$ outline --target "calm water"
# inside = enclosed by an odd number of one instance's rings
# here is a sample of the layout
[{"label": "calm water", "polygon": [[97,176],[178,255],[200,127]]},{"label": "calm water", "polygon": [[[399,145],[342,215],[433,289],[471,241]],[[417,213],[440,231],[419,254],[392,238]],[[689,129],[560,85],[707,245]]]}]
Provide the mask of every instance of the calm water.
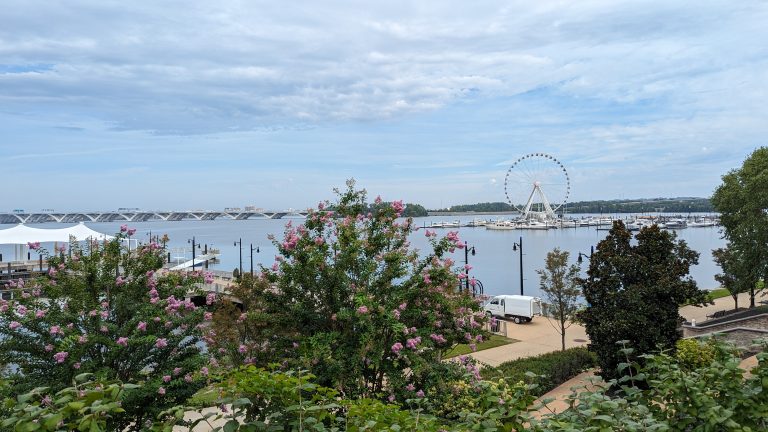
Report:
[{"label": "calm water", "polygon": [[[579,252],[589,253],[590,246],[594,246],[607,235],[607,231],[597,230],[593,227],[550,230],[544,231],[529,230],[521,231],[495,231],[482,228],[458,228],[460,238],[476,248],[476,256],[469,256],[473,276],[482,281],[487,294],[516,294],[520,293],[519,272],[519,251],[513,251],[513,245],[522,235],[523,249],[524,294],[539,295],[538,278],[535,270],[543,267],[546,254],[556,247],[569,251],[574,262]],[[221,250],[220,263],[212,268],[230,271],[239,266],[239,247],[233,244],[242,237],[243,247],[243,270],[248,271],[250,267],[250,244],[260,249],[253,253],[254,268],[260,265],[271,266],[277,253],[276,249],[266,237],[271,233],[280,239],[286,220],[255,220],[237,221],[224,219],[211,221],[185,221],[173,222],[155,221],[129,224],[138,230],[135,238],[143,241],[148,240],[149,234],[168,234],[170,241],[168,245],[173,260],[181,261],[191,259],[191,245],[187,242],[194,236],[197,243]],[[692,249],[700,253],[700,264],[692,268],[691,274],[701,288],[710,289],[718,286],[713,276],[720,271],[711,259],[711,250],[725,245],[718,228],[689,228],[676,231],[678,238],[685,240]],[[435,217],[415,218],[415,226],[429,225],[434,221],[460,220],[468,223],[473,217]],[[118,231],[122,222],[112,223],[87,223],[89,227],[97,231],[110,234]],[[424,251],[429,246],[422,229],[412,235],[412,246]],[[0,249],[5,261],[14,258],[15,251],[13,245],[0,245]],[[69,225],[52,223],[29,225],[41,228],[61,228]],[[464,250],[455,252],[453,259],[459,264],[464,264]],[[449,230],[437,229],[438,234],[445,234]],[[0,225],[1,230],[13,225]],[[304,219],[296,219],[293,224],[299,223]]]}]

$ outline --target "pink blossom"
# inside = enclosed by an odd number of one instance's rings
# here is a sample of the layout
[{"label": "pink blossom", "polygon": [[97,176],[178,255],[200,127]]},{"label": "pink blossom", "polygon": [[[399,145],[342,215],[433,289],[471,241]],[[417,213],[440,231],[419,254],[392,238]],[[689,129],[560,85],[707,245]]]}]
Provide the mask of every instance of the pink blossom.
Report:
[{"label": "pink blossom", "polygon": [[477,345],[473,343],[468,345],[473,352],[477,351]]},{"label": "pink blossom", "polygon": [[7,304],[3,304],[1,305],[0,306],[0,312],[7,312],[9,308],[9,305]]},{"label": "pink blossom", "polygon": [[241,313],[239,316],[237,321],[239,322],[243,322],[247,317],[247,313]]},{"label": "pink blossom", "polygon": [[392,345],[391,349],[393,353],[398,354],[403,348],[403,347],[402,343],[398,342],[396,342],[396,343]]},{"label": "pink blossom", "polygon": [[424,394],[423,390],[419,390],[416,394],[417,397],[422,398],[425,396],[425,392]]},{"label": "pink blossom", "polygon": [[238,352],[242,354],[246,353],[247,351],[247,347],[244,345],[240,345],[238,349]]},{"label": "pink blossom", "polygon": [[28,242],[27,245],[30,250],[36,250],[40,248],[40,242]]},{"label": "pink blossom", "polygon": [[108,333],[109,331],[107,326],[101,326],[100,329],[101,332],[104,333]]},{"label": "pink blossom", "polygon": [[45,310],[37,310],[35,314],[35,317],[38,318],[43,318],[46,314],[47,311]]},{"label": "pink blossom", "polygon": [[431,284],[431,280],[429,274],[426,274],[426,272],[423,276],[424,283],[427,284]]},{"label": "pink blossom", "polygon": [[76,369],[80,369],[81,367],[81,363],[79,362],[77,362],[73,364],[73,368]]},{"label": "pink blossom", "polygon": [[28,309],[24,306],[23,305],[19,305],[16,310],[17,314],[23,316],[27,314],[28,313]]},{"label": "pink blossom", "polygon": [[163,381],[167,383],[171,381],[172,377],[169,375],[164,375],[162,378]]},{"label": "pink blossom", "polygon": [[155,346],[158,348],[163,348],[167,347],[167,339],[163,338],[160,338],[156,341]]},{"label": "pink blossom", "polygon": [[140,321],[137,325],[137,330],[142,331],[146,331],[146,326],[147,326],[146,322],[142,321]]},{"label": "pink blossom", "polygon": [[192,382],[192,380],[193,380],[191,375],[189,374],[185,374],[184,378],[185,382]]},{"label": "pink blossom", "polygon": [[61,333],[63,334],[60,327],[58,326],[52,326],[49,331],[49,332],[51,335],[55,335],[59,333]]},{"label": "pink blossom", "polygon": [[125,224],[124,224],[120,226],[120,232],[126,232],[128,230],[128,226]]},{"label": "pink blossom", "polygon": [[202,367],[200,371],[202,375],[206,376],[209,375],[209,371],[207,367]]},{"label": "pink blossom", "polygon": [[78,337],[78,343],[83,344],[84,344],[88,342],[88,338],[87,335],[82,335]]},{"label": "pink blossom", "polygon": [[116,286],[121,286],[125,285],[126,281],[122,276],[118,276],[115,281]]},{"label": "pink blossom", "polygon": [[393,403],[395,401],[395,397],[394,394],[390,394],[388,397],[388,401],[391,403]]},{"label": "pink blossom", "polygon": [[50,352],[53,351],[54,348],[53,345],[49,344],[47,344],[44,348],[46,352]]},{"label": "pink blossom", "polygon": [[394,309],[392,312],[395,318],[399,320],[401,315],[401,313],[398,309]]},{"label": "pink blossom", "polygon": [[406,386],[406,390],[409,391],[413,391],[415,390],[415,386],[411,383],[410,383]]},{"label": "pink blossom", "polygon": [[94,317],[98,315],[98,311],[97,310],[93,310],[89,311],[89,317]]},{"label": "pink blossom", "polygon": [[406,347],[413,350],[416,350],[419,343],[421,343],[421,337],[416,336],[418,337],[407,339],[406,343]]},{"label": "pink blossom", "polygon": [[[214,281],[214,274],[211,272],[205,272],[204,275],[204,282],[207,284],[212,284]],[[213,297],[213,298],[215,302],[215,293]]]},{"label": "pink blossom", "polygon": [[181,368],[177,367],[173,369],[173,374],[174,376],[179,375],[182,370]]},{"label": "pink blossom", "polygon": [[211,292],[206,295],[206,303],[207,305],[211,305],[215,303],[216,301],[216,294]]},{"label": "pink blossom", "polygon": [[153,320],[154,322],[159,323],[161,320],[161,318],[159,317],[154,317]]},{"label": "pink blossom", "polygon": [[360,314],[365,314],[369,312],[368,307],[364,305],[359,307],[358,306],[357,313]]},{"label": "pink blossom", "polygon": [[135,227],[127,230],[127,234],[129,237],[134,235],[136,231]]},{"label": "pink blossom", "polygon": [[160,395],[165,395],[166,393],[166,389],[163,387],[159,387],[157,393]]},{"label": "pink blossom", "polygon": [[318,246],[320,246],[324,244],[325,240],[321,237],[317,237],[316,239],[315,237],[315,244]]},{"label": "pink blossom", "polygon": [[66,359],[68,357],[69,353],[65,351],[61,351],[63,352],[58,352],[53,356],[57,363],[63,363]]},{"label": "pink blossom", "polygon": [[403,303],[398,306],[398,308],[402,311],[404,311],[407,306],[407,303]]},{"label": "pink blossom", "polygon": [[9,324],[9,328],[12,330],[14,330],[21,326],[21,325],[19,322],[15,321],[11,321]]},{"label": "pink blossom", "polygon": [[109,315],[109,312],[107,311],[101,311],[100,314],[101,318],[105,320],[108,319]]},{"label": "pink blossom", "polygon": [[119,345],[126,347],[128,344],[128,338],[126,337],[119,337],[116,342]]},{"label": "pink blossom", "polygon": [[398,201],[393,201],[391,205],[391,206],[395,211],[398,216],[402,213],[405,207],[402,200]]},{"label": "pink blossom", "polygon": [[205,312],[204,315],[204,320],[208,321],[212,320],[213,316],[214,315],[210,312]]}]

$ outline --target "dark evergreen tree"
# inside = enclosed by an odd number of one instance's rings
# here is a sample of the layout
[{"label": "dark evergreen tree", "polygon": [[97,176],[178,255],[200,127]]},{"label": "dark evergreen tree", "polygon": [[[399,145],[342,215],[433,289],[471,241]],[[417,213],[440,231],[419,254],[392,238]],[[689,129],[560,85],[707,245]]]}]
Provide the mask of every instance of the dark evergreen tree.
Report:
[{"label": "dark evergreen tree", "polygon": [[613,378],[617,376],[617,365],[627,360],[619,351],[618,341],[626,340],[635,353],[648,353],[662,349],[674,348],[676,342],[680,337],[678,327],[682,320],[679,314],[679,307],[685,303],[702,304],[706,303],[706,293],[698,289],[696,283],[689,275],[690,266],[698,263],[698,253],[690,249],[684,241],[676,241],[673,233],[661,230],[656,226],[642,229],[636,236],[637,244],[632,244],[632,236],[621,221],[617,221],[605,239],[601,241],[591,259],[586,279],[582,280],[582,291],[589,306],[579,315],[591,340],[590,349],[597,354],[603,378]]}]

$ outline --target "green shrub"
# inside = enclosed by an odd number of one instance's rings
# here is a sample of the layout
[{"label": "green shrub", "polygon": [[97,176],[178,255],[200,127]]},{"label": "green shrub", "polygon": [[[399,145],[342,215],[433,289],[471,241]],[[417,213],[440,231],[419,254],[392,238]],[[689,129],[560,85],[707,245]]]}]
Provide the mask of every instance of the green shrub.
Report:
[{"label": "green shrub", "polygon": [[519,359],[503,363],[495,368],[485,368],[480,372],[485,380],[495,380],[502,377],[509,382],[527,381],[531,379],[526,376],[526,372],[532,372],[538,376],[532,380],[539,386],[534,389],[533,393],[540,396],[587,369],[595,367],[597,363],[595,355],[584,348],[579,347],[566,350],[549,353],[533,357]]},{"label": "green shrub", "polygon": [[690,370],[702,367],[707,366],[715,359],[716,349],[712,342],[702,343],[694,339],[681,339],[676,344],[676,352],[675,356],[681,366]]}]

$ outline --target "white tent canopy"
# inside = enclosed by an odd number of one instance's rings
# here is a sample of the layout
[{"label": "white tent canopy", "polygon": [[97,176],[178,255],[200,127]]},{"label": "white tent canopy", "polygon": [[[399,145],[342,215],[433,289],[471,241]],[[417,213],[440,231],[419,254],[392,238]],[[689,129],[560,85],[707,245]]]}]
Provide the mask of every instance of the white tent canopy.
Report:
[{"label": "white tent canopy", "polygon": [[86,226],[82,222],[69,228],[51,229],[32,228],[22,224],[6,229],[0,231],[0,244],[24,244],[38,242],[42,243],[53,242],[68,243],[72,237],[79,241],[85,240],[89,238],[100,239],[112,239],[113,237],[96,231]]}]

